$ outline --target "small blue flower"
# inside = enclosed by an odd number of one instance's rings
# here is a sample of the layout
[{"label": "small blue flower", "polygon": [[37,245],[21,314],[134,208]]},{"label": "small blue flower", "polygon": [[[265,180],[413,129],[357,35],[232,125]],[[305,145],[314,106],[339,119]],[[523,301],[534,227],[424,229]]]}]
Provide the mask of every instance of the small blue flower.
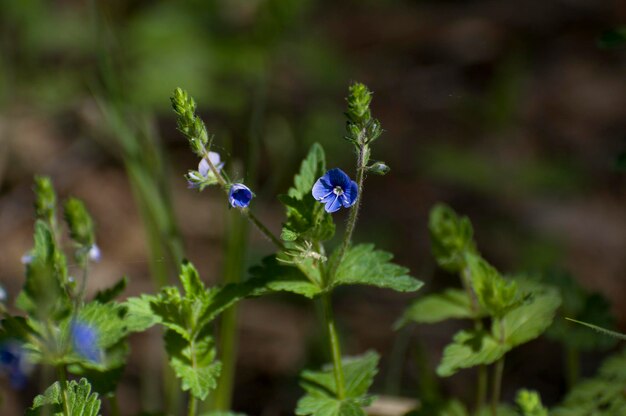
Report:
[{"label": "small blue flower", "polygon": [[231,186],[229,192],[229,202],[232,207],[237,208],[244,208],[248,206],[253,196],[252,191],[245,185],[240,183],[236,183]]},{"label": "small blue flower", "polygon": [[90,361],[95,362],[99,362],[101,357],[101,351],[98,345],[98,332],[94,327],[88,324],[77,321],[73,321],[70,329],[73,348],[77,354]]},{"label": "small blue flower", "polygon": [[348,175],[344,173],[341,169],[336,168],[330,170],[323,176],[317,180],[312,189],[312,194],[315,199],[325,204],[325,208],[326,212],[331,213],[335,212],[342,207],[347,208],[351,207],[356,201],[358,197],[358,186],[356,182],[352,181]]},{"label": "small blue flower", "polygon": [[[210,167],[206,157],[199,162],[197,171],[190,170],[186,176],[188,183],[188,188],[193,189],[201,189],[206,186],[217,182],[217,179]],[[221,172],[224,165],[219,154],[215,152],[208,152],[208,158],[218,172]]]},{"label": "small blue flower", "polygon": [[101,252],[98,246],[94,243],[90,248],[88,252],[88,256],[91,261],[98,262],[101,260]]},{"label": "small blue flower", "polygon": [[0,343],[0,369],[6,373],[12,386],[17,389],[20,389],[24,387],[26,383],[28,374],[32,371],[33,366],[31,362],[28,361],[23,347],[21,343],[13,340],[8,340]]}]

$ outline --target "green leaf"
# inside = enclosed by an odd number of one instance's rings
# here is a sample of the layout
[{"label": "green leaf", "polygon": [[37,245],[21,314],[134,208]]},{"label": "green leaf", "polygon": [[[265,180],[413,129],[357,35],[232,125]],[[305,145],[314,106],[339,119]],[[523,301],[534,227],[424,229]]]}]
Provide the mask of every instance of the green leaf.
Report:
[{"label": "green leaf", "polygon": [[199,275],[193,264],[186,260],[185,260],[181,266],[180,279],[182,284],[185,291],[185,297],[191,299],[195,299],[202,298],[206,296],[206,288],[201,280]]},{"label": "green leaf", "polygon": [[456,212],[446,205],[442,204],[437,204],[431,209],[429,219],[429,229],[431,240],[433,254],[439,266],[448,271],[457,273],[462,271],[465,266],[465,253],[475,253],[476,249],[473,239],[473,231],[471,223],[467,217],[459,217]]},{"label": "green leaf", "polygon": [[[408,269],[391,262],[393,255],[387,252],[374,249],[374,245],[368,244],[363,244],[352,247],[347,250],[332,282],[331,287],[342,285],[357,284],[368,285],[391,289],[402,292],[408,292],[415,291],[421,288],[424,283],[408,275]],[[333,256],[337,255],[338,251],[336,251]],[[331,264],[333,260],[331,257]]]},{"label": "green leaf", "polygon": [[499,274],[497,270],[480,257],[472,254],[466,254],[466,260],[471,278],[471,282],[478,299],[481,305],[489,314],[496,317],[500,317],[516,305],[519,301],[517,284],[513,281],[507,281]]},{"label": "green leaf", "polygon": [[[69,416],[97,416],[101,407],[101,403],[97,393],[92,393],[90,384],[84,377],[78,382],[74,381],[66,382],[67,406],[69,410]],[[46,406],[51,406],[52,413],[56,416],[64,416],[64,400],[60,382],[56,382],[47,389],[43,395],[36,396],[33,402],[33,406],[27,411],[27,415],[40,415]]]},{"label": "green leaf", "polygon": [[465,368],[469,368],[483,364],[489,364],[493,363],[502,357],[511,347],[505,344],[502,344],[488,332],[475,330],[462,330],[453,337],[453,342],[444,349],[442,360],[437,369],[437,374],[441,377],[447,377],[453,375],[459,370]]},{"label": "green leaf", "polygon": [[551,324],[555,314],[561,302],[560,296],[556,290],[551,288],[546,287],[541,290],[535,290],[529,294],[523,302],[515,308],[506,313],[503,317],[501,326],[494,324],[492,330],[493,336],[497,339],[501,339],[502,335],[502,331],[504,331],[504,342],[512,348],[536,338],[542,334]]},{"label": "green leaf", "polygon": [[[321,293],[321,288],[306,277],[300,268],[294,266],[281,264],[276,258],[276,256],[268,256],[262,260],[262,264],[255,266],[250,269],[251,278],[248,282],[255,283],[261,288],[256,291],[257,296],[268,292],[285,291],[295,293],[310,298],[312,298]],[[306,269],[317,281],[321,281],[321,277],[318,270],[311,267]]]},{"label": "green leaf", "polygon": [[93,299],[96,301],[104,304],[112,301],[124,291],[128,283],[128,279],[125,275],[112,286],[106,289],[98,291]]},{"label": "green leaf", "polygon": [[304,371],[301,376],[301,384],[307,393],[298,403],[296,414],[301,415],[312,415],[316,416],[337,415],[345,416],[350,415],[365,415],[362,407],[371,404],[374,398],[366,394],[376,374],[379,357],[377,353],[370,351],[361,356],[350,358],[344,358],[342,362],[344,374],[346,399],[342,400],[337,399],[337,390],[332,366],[328,365],[321,371]]},{"label": "green leaf", "polygon": [[161,322],[160,317],[154,313],[151,307],[151,303],[155,301],[156,296],[143,294],[139,297],[132,297],[127,299],[123,304],[127,310],[126,317],[126,326],[128,332],[142,332],[156,324]]},{"label": "green leaf", "polygon": [[331,215],[325,212],[323,205],[316,201],[311,194],[311,190],[316,180],[326,172],[325,155],[321,145],[314,143],[307,156],[301,164],[299,173],[294,178],[294,185],[288,191],[286,195],[279,196],[279,200],[285,205],[287,219],[283,226],[281,237],[284,241],[309,241],[316,242],[328,240],[334,236],[335,228]]},{"label": "green leaf", "polygon": [[466,291],[458,289],[447,289],[442,293],[423,296],[412,303],[395,325],[397,329],[409,322],[424,323],[432,324],[450,319],[470,319],[484,317],[486,312],[482,311],[478,314],[472,313],[471,301]]},{"label": "green leaf", "polygon": [[541,399],[539,395],[536,391],[531,391],[523,389],[518,392],[516,399],[516,402],[519,407],[521,411],[523,416],[548,416],[548,411],[542,404]]},{"label": "green leaf", "polygon": [[585,380],[577,384],[568,394],[562,404],[556,407],[549,413],[553,416],[586,416],[590,415],[619,416],[626,414],[626,397],[623,393],[626,389],[626,349],[604,361],[599,372],[594,378]]},{"label": "green leaf", "polygon": [[35,232],[34,236],[35,244],[31,254],[32,258],[26,267],[26,280],[22,291],[18,296],[16,303],[18,307],[31,315],[48,319],[52,317],[57,318],[65,314],[70,306],[69,298],[62,285],[67,281],[67,267],[65,257],[58,249],[52,233],[48,225],[40,219],[35,224]]},{"label": "green leaf", "polygon": [[349,399],[339,400],[335,398],[325,397],[306,396],[298,401],[296,412],[296,415],[300,415],[304,416],[308,415],[321,416],[367,416],[360,403],[353,399]]},{"label": "green leaf", "polygon": [[217,380],[220,374],[221,368],[221,363],[215,359],[216,355],[213,341],[210,336],[206,335],[189,342],[178,333],[171,330],[167,330],[164,337],[166,348],[171,365],[177,376],[182,382],[182,389],[191,393],[196,398],[203,400],[208,396],[209,392],[217,387]]}]

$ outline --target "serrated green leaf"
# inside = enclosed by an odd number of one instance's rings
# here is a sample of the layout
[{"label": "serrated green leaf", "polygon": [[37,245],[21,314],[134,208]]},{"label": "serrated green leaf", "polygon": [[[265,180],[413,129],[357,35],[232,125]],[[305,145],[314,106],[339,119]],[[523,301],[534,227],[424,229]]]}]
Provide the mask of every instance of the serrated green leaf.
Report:
[{"label": "serrated green leaf", "polygon": [[366,416],[366,414],[362,407],[363,406],[353,399],[349,399],[339,400],[335,398],[327,397],[323,397],[305,396],[298,401],[296,412],[296,415],[300,415],[304,416],[308,415],[319,416]]},{"label": "serrated green leaf", "polygon": [[125,275],[112,286],[108,288],[98,291],[94,297],[94,300],[100,303],[107,303],[112,301],[124,291],[128,283],[128,279]]},{"label": "serrated green leaf", "polygon": [[[84,377],[78,382],[74,381],[66,382],[67,406],[69,410],[69,416],[97,416],[101,407],[101,403],[97,393],[92,393],[90,384]],[[51,410],[55,416],[64,416],[64,399],[60,382],[56,382],[48,388],[44,394],[34,398],[33,405],[27,412],[28,416],[40,415],[46,406],[51,406]]]},{"label": "serrated green leaf", "polygon": [[126,317],[126,326],[128,332],[142,332],[156,324],[161,322],[160,317],[154,313],[151,307],[151,303],[155,301],[156,296],[143,294],[142,296],[128,298],[123,304],[127,310]]},{"label": "serrated green leaf", "polygon": [[493,336],[497,339],[502,339],[502,331],[504,331],[504,342],[512,348],[519,345],[527,342],[538,337],[550,326],[561,301],[559,294],[556,290],[550,288],[546,288],[542,291],[536,291],[528,296],[526,300],[521,304],[508,312],[503,316],[501,325],[493,325]]},{"label": "serrated green leaf", "polygon": [[179,333],[171,330],[167,330],[164,337],[167,351],[170,363],[177,376],[182,382],[181,388],[185,391],[189,391],[196,398],[203,400],[208,396],[209,392],[217,387],[217,380],[220,374],[221,368],[221,363],[215,359],[216,355],[213,341],[211,337],[207,335],[198,338],[190,342],[182,337]]},{"label": "serrated green leaf", "polygon": [[199,275],[196,269],[193,264],[185,260],[181,266],[180,279],[182,284],[185,291],[185,297],[191,299],[195,299],[200,298],[206,296],[206,288],[201,280]]},{"label": "serrated green leaf", "polygon": [[[341,285],[358,284],[368,285],[391,289],[402,292],[406,292],[415,291],[422,287],[422,282],[408,275],[408,269],[391,262],[393,255],[387,252],[374,249],[374,245],[370,244],[363,244],[349,248],[345,254],[330,285],[332,287]],[[338,255],[336,250],[333,256]],[[333,259],[329,260],[332,264]]]},{"label": "serrated green leaf", "polygon": [[489,364],[493,363],[502,357],[511,347],[501,343],[489,333],[485,331],[469,330],[464,330],[457,333],[453,338],[453,342],[444,349],[442,360],[437,369],[437,374],[442,377],[447,377],[453,375],[459,370],[465,368],[469,368],[483,364]]},{"label": "serrated green leaf", "polygon": [[335,227],[331,216],[323,210],[323,205],[317,202],[311,194],[311,190],[316,180],[324,174],[326,170],[324,149],[316,142],[311,148],[307,156],[301,164],[299,173],[294,176],[294,186],[289,189],[286,195],[280,195],[279,200],[285,205],[287,218],[280,236],[285,241],[292,242],[300,240],[315,241],[324,241],[332,238],[335,232]]},{"label": "serrated green leaf", "polygon": [[376,374],[379,357],[377,353],[370,351],[361,356],[341,359],[344,373],[346,399],[342,400],[337,399],[337,390],[332,367],[327,365],[322,371],[304,371],[301,375],[301,384],[307,393],[298,403],[296,414],[320,416],[329,415],[346,415],[351,414],[366,415],[362,408],[372,403],[374,397],[366,396]]},{"label": "serrated green leaf", "polygon": [[620,416],[626,414],[626,397],[623,393],[626,389],[626,350],[606,359],[598,373],[594,378],[579,382],[568,394],[562,404],[556,407],[549,413],[553,416],[587,416],[591,415],[614,416]]},{"label": "serrated green leaf", "polygon": [[515,306],[519,301],[519,293],[516,282],[504,279],[496,269],[479,256],[472,254],[466,254],[466,262],[471,278],[471,284],[482,307],[491,315],[496,317],[500,317]]},{"label": "serrated green leaf", "polygon": [[481,310],[477,315],[472,310],[471,301],[466,291],[458,289],[447,289],[442,293],[427,295],[420,298],[413,302],[398,321],[395,326],[398,328],[410,322],[431,324],[450,319],[469,319],[478,318],[486,316],[485,312]]},{"label": "serrated green leaf", "polygon": [[431,240],[433,254],[439,266],[448,271],[457,273],[462,271],[465,266],[465,255],[468,253],[475,253],[476,249],[473,239],[473,231],[471,223],[467,217],[459,217],[451,208],[444,204],[437,204],[431,209],[429,219],[429,229]]},{"label": "serrated green leaf", "polygon": [[[109,348],[116,344],[126,336],[128,332],[125,318],[126,310],[122,305],[111,302],[103,304],[98,302],[91,302],[86,304],[80,309],[76,318],[77,320],[94,328],[98,334],[98,346],[103,349]],[[67,322],[68,327],[71,319],[75,318],[70,318]]]},{"label": "serrated green leaf", "polygon": [[[249,271],[251,275],[250,283],[256,284],[258,288],[255,293],[261,295],[268,292],[285,291],[295,293],[310,298],[312,298],[321,293],[321,288],[306,277],[306,276],[298,267],[282,264],[276,259],[276,256],[268,256],[263,259],[261,265],[254,266]],[[318,270],[311,267],[306,270],[318,281],[322,281]]]}]

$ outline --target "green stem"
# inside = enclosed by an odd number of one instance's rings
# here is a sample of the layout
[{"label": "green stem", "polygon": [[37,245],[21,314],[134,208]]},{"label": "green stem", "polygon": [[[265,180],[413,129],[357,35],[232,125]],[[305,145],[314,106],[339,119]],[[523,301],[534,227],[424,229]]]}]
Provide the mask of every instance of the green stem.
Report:
[{"label": "green stem", "polygon": [[70,416],[70,412],[68,400],[67,389],[67,376],[66,371],[64,365],[59,365],[57,369],[60,381],[63,400],[63,407],[64,415]]},{"label": "green stem", "polygon": [[196,397],[190,394],[188,406],[188,416],[195,416],[197,411],[197,401]]},{"label": "green stem", "polygon": [[[247,208],[244,208],[240,210],[242,214],[249,219],[262,234],[281,250],[285,248],[281,241]],[[211,171],[215,176],[219,184],[228,197],[228,183],[210,160],[208,151],[205,148],[204,152],[205,156],[204,156]]]},{"label": "green stem", "polygon": [[[475,409],[475,414],[478,415],[484,406],[487,396],[488,376],[487,365],[479,365],[477,372],[476,390]],[[477,316],[479,309],[478,301],[472,289],[470,272],[468,267],[464,267],[461,272],[461,281],[464,288],[470,301],[470,309],[473,315]],[[473,320],[475,329],[480,331],[483,327],[483,323],[480,318],[474,318]]]},{"label": "green stem", "polygon": [[491,407],[492,416],[497,416],[497,409],[500,399],[501,387],[505,359],[503,355],[497,362],[494,369],[493,382],[493,387]]},{"label": "green stem", "polygon": [[567,346],[566,349],[566,364],[567,384],[570,389],[576,384],[579,378],[580,368],[580,355],[578,349]]},{"label": "green stem", "polygon": [[359,150],[357,160],[356,175],[356,181],[358,188],[358,196],[355,204],[352,206],[348,220],[346,229],[339,253],[334,262],[331,266],[328,275],[331,280],[334,275],[344,256],[347,249],[351,243],[353,234],[356,224],[359,210],[362,198],[364,180],[367,160],[366,159],[367,145],[362,145]]},{"label": "green stem", "polygon": [[345,397],[345,386],[343,370],[342,366],[340,345],[335,325],[334,317],[331,304],[330,294],[326,293],[321,295],[321,300],[323,307],[325,323],[327,328],[333,363],[333,369],[336,387],[337,398],[342,401]]}]

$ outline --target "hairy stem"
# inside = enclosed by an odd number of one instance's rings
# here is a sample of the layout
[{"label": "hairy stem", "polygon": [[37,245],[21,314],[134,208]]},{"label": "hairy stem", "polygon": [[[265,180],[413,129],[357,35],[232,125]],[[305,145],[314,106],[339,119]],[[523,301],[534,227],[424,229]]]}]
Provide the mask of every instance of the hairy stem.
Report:
[{"label": "hairy stem", "polygon": [[333,363],[333,371],[335,380],[337,396],[338,400],[343,400],[345,397],[345,386],[343,370],[341,359],[341,354],[340,345],[335,325],[334,317],[331,303],[330,294],[324,293],[321,298],[324,314],[324,318],[327,329]]},{"label": "hairy stem", "polygon": [[578,349],[567,346],[566,349],[566,367],[567,383],[570,389],[576,384],[579,378],[580,368],[580,355]]},{"label": "hairy stem", "polygon": [[352,240],[352,236],[356,225],[358,214],[362,198],[364,178],[366,167],[366,150],[367,145],[361,145],[358,154],[356,172],[356,181],[358,188],[358,194],[356,202],[351,208],[344,237],[337,257],[331,266],[329,276],[332,279],[338,268]]},{"label": "hairy stem", "polygon": [[117,399],[117,395],[113,393],[108,398],[109,403],[112,416],[121,416],[121,414],[118,400]]}]

